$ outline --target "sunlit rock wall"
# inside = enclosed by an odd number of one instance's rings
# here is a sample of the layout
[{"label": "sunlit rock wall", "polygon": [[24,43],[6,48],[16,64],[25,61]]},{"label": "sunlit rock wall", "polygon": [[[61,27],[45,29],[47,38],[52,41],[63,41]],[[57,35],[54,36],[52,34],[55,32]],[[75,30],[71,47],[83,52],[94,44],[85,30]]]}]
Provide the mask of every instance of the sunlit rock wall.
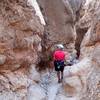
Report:
[{"label": "sunlit rock wall", "polygon": [[84,6],[85,12],[83,16],[82,17],[79,22],[79,26],[84,29],[85,28],[87,28],[87,32],[86,32],[83,40],[81,46],[81,56],[79,57],[83,58],[88,56],[91,59],[92,63],[91,68],[93,68],[93,70],[87,80],[87,89],[83,96],[81,97],[84,97],[80,100],[99,100],[100,98],[100,0],[87,0],[85,5]]},{"label": "sunlit rock wall", "polygon": [[27,0],[1,0],[0,3],[0,100],[26,100],[27,95],[28,93],[28,89],[30,85],[31,84],[35,84],[35,80],[36,82],[40,80],[39,74],[34,68],[38,60],[38,53],[41,52],[41,38],[43,34],[44,28],[40,21],[40,19],[36,14],[36,12]]}]

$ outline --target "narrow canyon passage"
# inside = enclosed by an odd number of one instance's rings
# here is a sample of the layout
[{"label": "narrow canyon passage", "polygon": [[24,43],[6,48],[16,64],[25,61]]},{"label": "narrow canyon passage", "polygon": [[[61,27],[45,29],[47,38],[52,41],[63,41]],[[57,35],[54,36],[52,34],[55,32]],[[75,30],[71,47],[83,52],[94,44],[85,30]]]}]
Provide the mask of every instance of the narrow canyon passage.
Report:
[{"label": "narrow canyon passage", "polygon": [[[100,0],[1,0],[0,3],[0,100],[100,100]],[[65,50],[69,53],[67,61],[69,62],[73,61],[73,65],[66,65],[64,71],[64,77],[62,83],[58,83],[56,72],[53,68],[52,56],[57,44],[63,44]],[[77,56],[78,53],[78,58]]]}]

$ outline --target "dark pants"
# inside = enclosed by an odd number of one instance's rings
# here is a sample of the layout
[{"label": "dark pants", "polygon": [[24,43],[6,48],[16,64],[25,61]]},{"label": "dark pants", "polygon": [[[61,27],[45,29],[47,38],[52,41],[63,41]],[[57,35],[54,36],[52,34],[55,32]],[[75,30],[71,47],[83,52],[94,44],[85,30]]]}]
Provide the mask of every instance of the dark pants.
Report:
[{"label": "dark pants", "polygon": [[64,61],[54,61],[55,71],[59,71],[63,72],[64,68]]}]

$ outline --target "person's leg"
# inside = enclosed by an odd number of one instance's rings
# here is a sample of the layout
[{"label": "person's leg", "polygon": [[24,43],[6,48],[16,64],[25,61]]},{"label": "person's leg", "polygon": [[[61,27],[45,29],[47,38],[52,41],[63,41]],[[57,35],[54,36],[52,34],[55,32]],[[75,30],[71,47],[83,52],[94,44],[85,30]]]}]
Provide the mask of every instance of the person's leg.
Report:
[{"label": "person's leg", "polygon": [[58,83],[60,83],[60,71],[57,71]]},{"label": "person's leg", "polygon": [[62,66],[61,73],[61,82],[63,80],[63,76],[64,66]]},{"label": "person's leg", "polygon": [[63,80],[63,71],[61,71],[61,80]]}]

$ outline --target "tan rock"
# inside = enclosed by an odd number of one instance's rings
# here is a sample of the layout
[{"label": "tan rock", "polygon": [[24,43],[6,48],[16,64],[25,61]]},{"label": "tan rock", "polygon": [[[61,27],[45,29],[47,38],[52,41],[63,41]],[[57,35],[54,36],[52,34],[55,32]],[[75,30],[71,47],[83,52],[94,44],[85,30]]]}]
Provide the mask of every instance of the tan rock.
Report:
[{"label": "tan rock", "polygon": [[4,55],[0,55],[0,65],[3,65],[6,61],[6,56]]},{"label": "tan rock", "polygon": [[1,2],[0,3],[0,45],[0,87],[0,100],[27,100],[26,97],[28,91],[27,91],[30,84],[37,83],[34,81],[40,80],[39,73],[33,68],[30,73],[29,70],[31,69],[30,66],[32,64],[36,65],[38,57],[38,52],[41,52],[41,38],[43,34],[44,28],[45,27],[41,24],[39,19],[35,14],[34,8],[30,7],[32,6],[27,5],[27,0],[26,1],[22,0],[6,0]]},{"label": "tan rock", "polygon": [[[44,15],[44,17],[46,21],[47,26],[45,28],[45,34],[44,38],[45,36],[44,43],[44,48],[46,48],[46,51],[44,52],[48,52],[51,53],[49,52],[53,50],[50,49],[54,48],[54,45],[60,43],[64,44],[65,46],[65,48],[70,48],[68,49],[70,53],[71,52],[75,49],[74,43],[76,38],[76,31],[74,25],[74,18],[75,16],[73,15],[73,11],[69,2],[67,1],[69,0],[57,0],[51,1],[53,0],[48,0],[48,2],[45,1],[47,0],[40,1],[42,0],[38,0],[39,3],[42,9],[42,11]],[[72,45],[69,44],[72,43]]]},{"label": "tan rock", "polygon": [[[40,22],[38,18],[35,14],[34,8],[30,7],[32,6],[27,6],[23,7],[22,5],[27,5],[27,1],[24,1],[22,0],[22,2],[21,4],[19,0],[17,3],[17,0],[11,2],[8,0],[7,2],[6,0],[0,3],[0,4],[5,6],[0,6],[0,11],[2,14],[0,16],[0,53],[5,55],[7,58],[6,57],[6,62],[5,64],[5,59],[2,55],[2,59],[0,56],[0,63],[5,65],[1,66],[1,70],[5,69],[14,70],[15,70],[23,66],[29,66],[29,64],[38,62],[36,61],[38,57],[37,53],[40,52],[41,52],[41,36],[43,35],[44,27]],[[27,62],[27,64],[22,64],[25,62]],[[7,8],[8,10],[5,9]],[[7,3],[8,1],[8,5]],[[16,13],[13,13],[14,12]]]},{"label": "tan rock", "polygon": [[87,32],[85,35],[81,45],[81,58],[83,58],[87,56],[90,57],[91,61],[92,60],[91,64],[91,68],[93,69],[90,75],[89,74],[87,81],[86,79],[87,83],[86,84],[88,88],[87,87],[87,91],[85,91],[83,95],[81,97],[83,98],[80,100],[85,100],[83,99],[88,100],[92,99],[95,100],[99,100],[98,92],[97,83],[99,83],[100,79],[99,77],[100,75],[100,67],[99,69],[100,64],[99,60],[100,60],[100,34],[99,36],[100,30],[99,31],[100,27],[100,24],[99,26],[100,22],[99,20],[100,18],[100,10],[99,12],[100,6],[100,1],[98,0],[86,0],[86,4],[84,6],[85,11],[83,17],[80,19],[79,24],[80,22],[80,27],[84,29],[85,28],[87,28],[88,31]]},{"label": "tan rock", "polygon": [[63,81],[65,81],[64,89],[67,95],[69,96],[73,96],[77,95],[77,93],[81,92],[82,88],[82,85],[79,78],[77,76],[75,77],[76,76],[68,78],[67,78]]},{"label": "tan rock", "polygon": [[93,54],[93,58],[92,58],[95,63],[97,63],[98,67],[100,67],[100,44],[99,43],[95,45],[95,48]]},{"label": "tan rock", "polygon": [[72,66],[66,66],[64,72],[64,86],[65,92],[67,95],[74,96],[80,96],[82,92],[83,93],[85,90],[86,92],[86,80],[89,76],[90,75],[92,70],[91,67],[91,60],[89,58],[85,58],[83,59],[79,62],[80,63],[75,64]]}]

